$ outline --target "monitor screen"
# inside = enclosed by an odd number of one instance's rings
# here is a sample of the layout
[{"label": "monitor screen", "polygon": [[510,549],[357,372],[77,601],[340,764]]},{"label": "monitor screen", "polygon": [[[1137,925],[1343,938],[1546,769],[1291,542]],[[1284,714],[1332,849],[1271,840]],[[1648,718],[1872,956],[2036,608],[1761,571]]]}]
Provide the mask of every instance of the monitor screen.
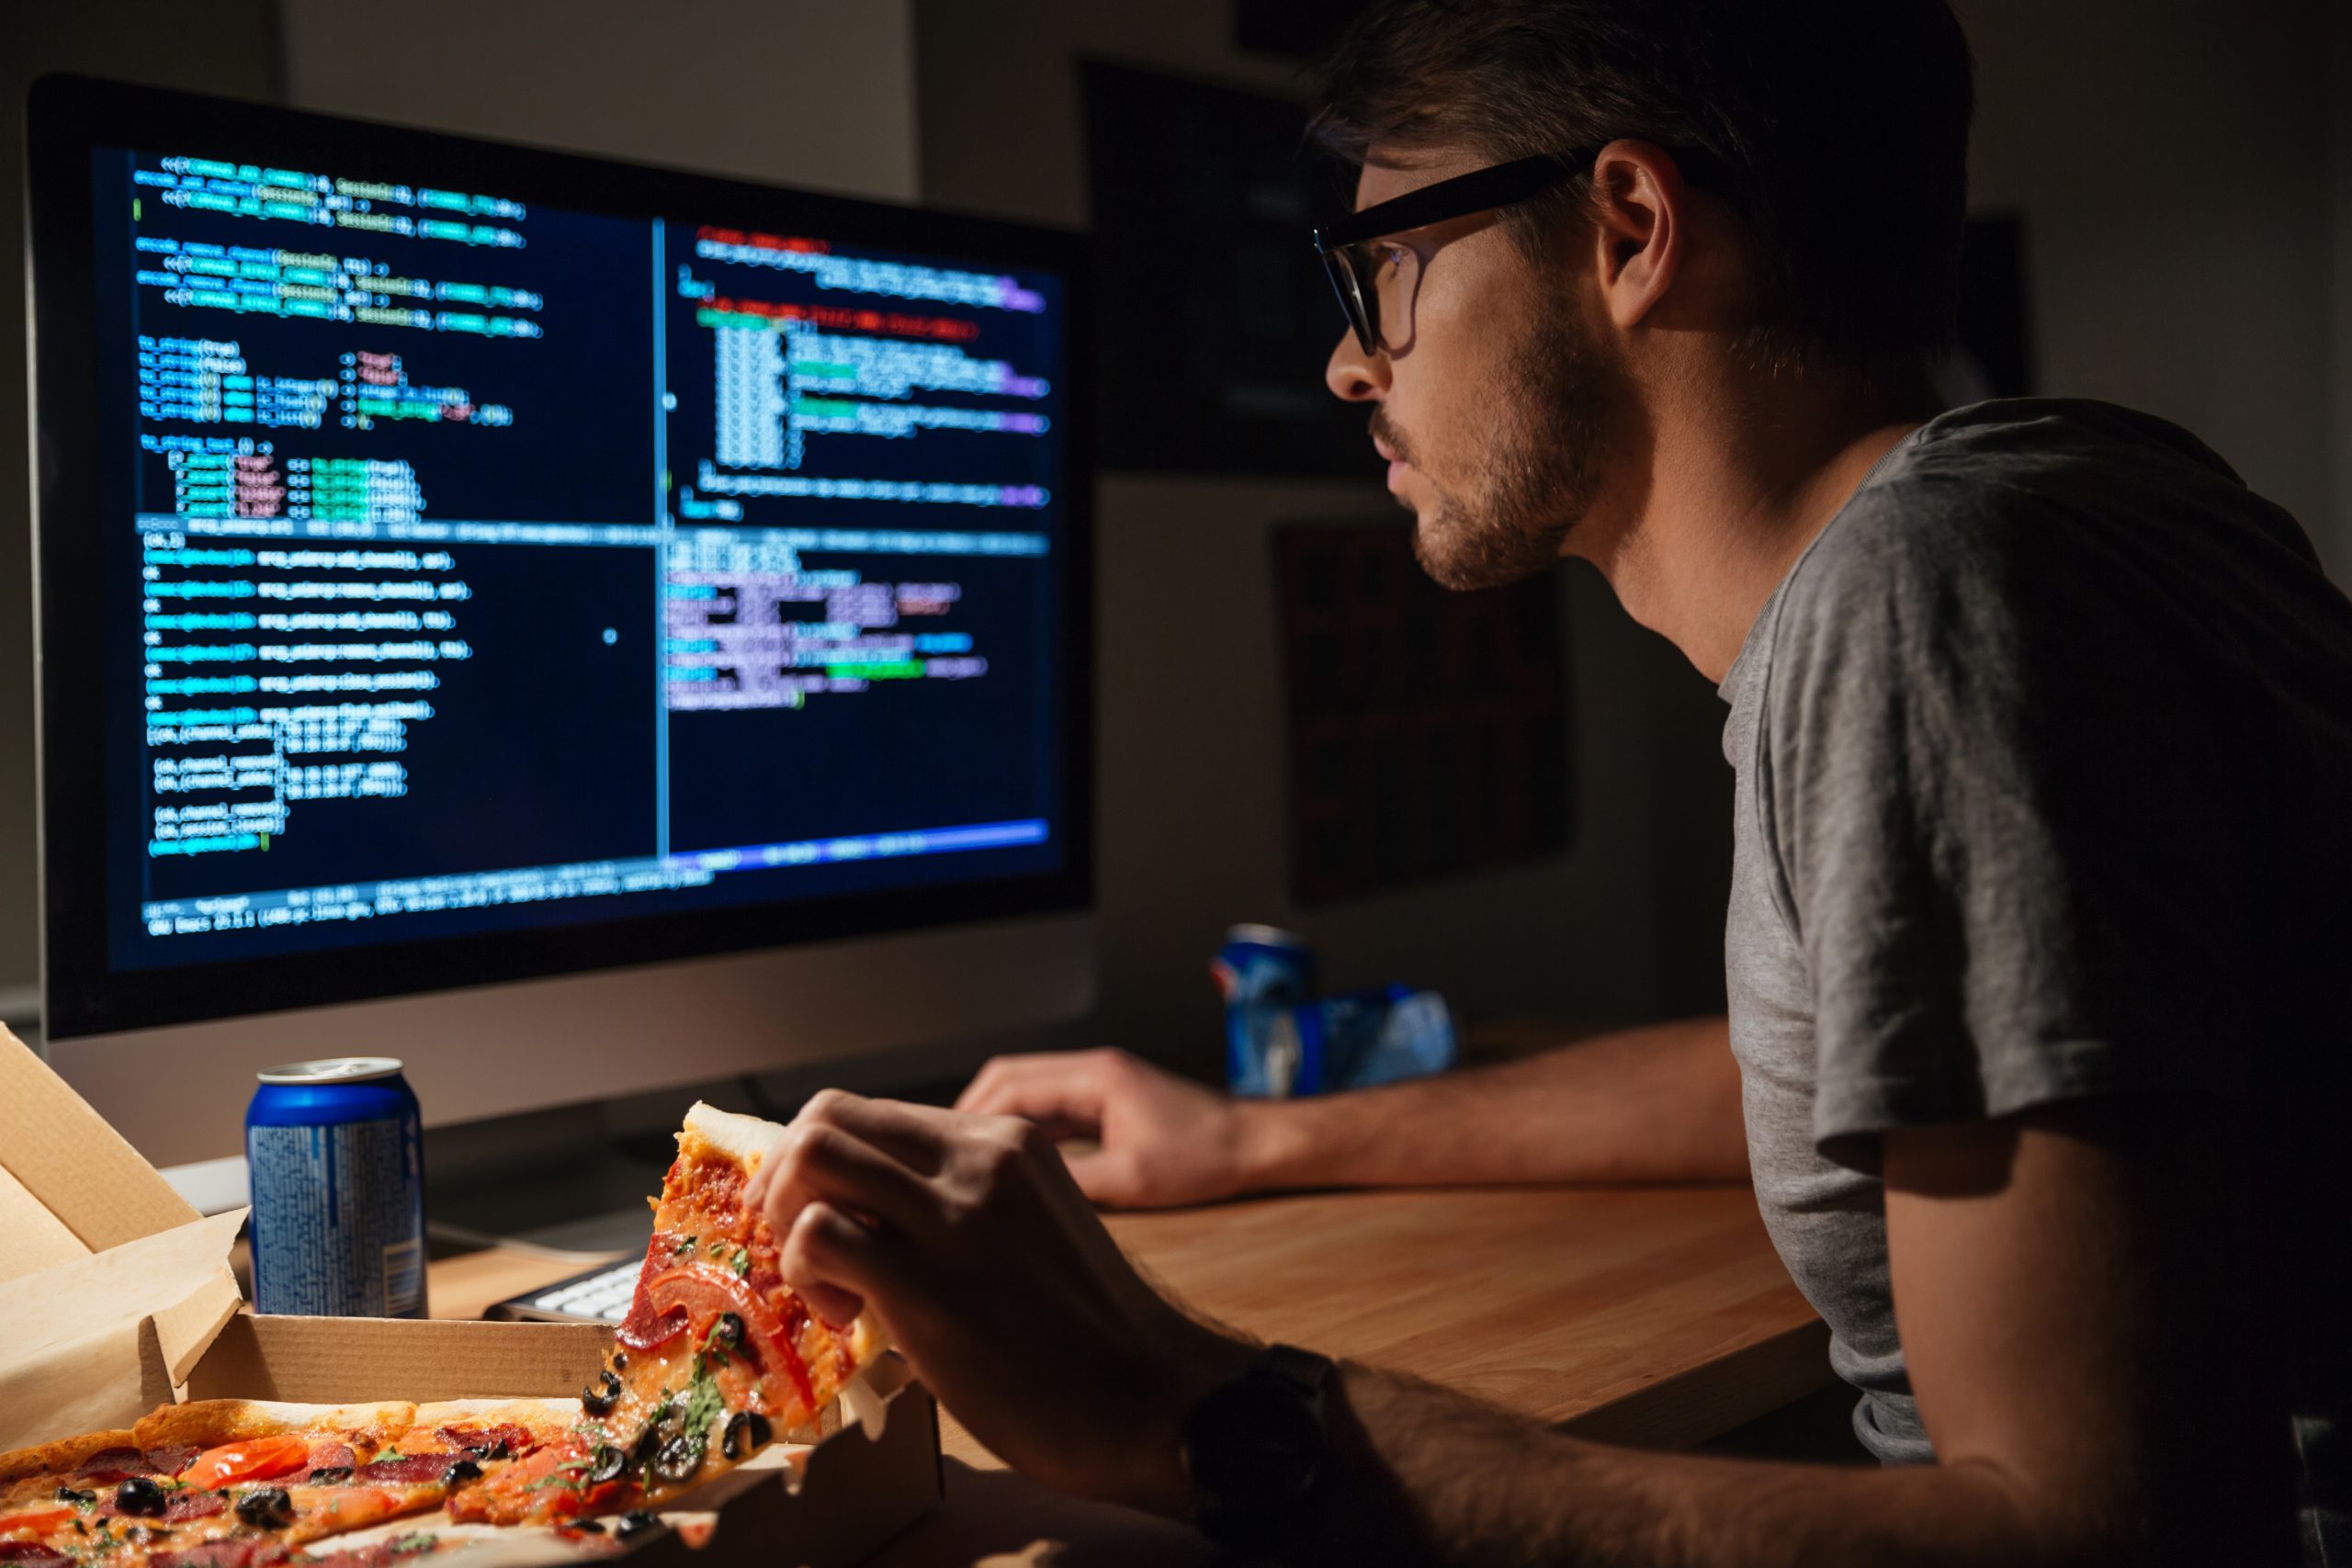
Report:
[{"label": "monitor screen", "polygon": [[41,515],[51,1029],[55,1035],[1070,905],[1083,901],[1082,476],[1072,432],[1072,266],[1064,235],[273,111],[145,94],[142,115],[92,125],[80,157],[86,284],[57,286],[36,217],[40,351],[87,358],[74,385],[41,400],[41,429],[87,412],[88,468],[46,474]]}]

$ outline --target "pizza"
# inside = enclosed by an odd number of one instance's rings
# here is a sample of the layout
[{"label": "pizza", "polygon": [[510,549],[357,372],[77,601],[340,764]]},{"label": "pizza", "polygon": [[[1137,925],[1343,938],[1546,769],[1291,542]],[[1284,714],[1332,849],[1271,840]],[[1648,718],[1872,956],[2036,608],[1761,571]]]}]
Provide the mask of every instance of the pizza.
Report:
[{"label": "pizza", "polygon": [[[327,1407],[237,1400],[211,1400],[161,1407],[134,1426],[0,1457],[0,1564],[43,1568],[103,1562],[107,1568],[262,1568],[312,1560],[301,1549],[315,1541],[438,1508],[453,1490],[481,1475],[484,1465],[509,1463],[567,1432],[579,1415],[577,1404],[560,1400],[374,1404]],[[377,1556],[414,1555],[423,1545],[408,1540],[402,1551]]]},{"label": "pizza", "polygon": [[819,1416],[885,1348],[868,1318],[836,1326],[818,1318],[781,1279],[777,1241],[764,1219],[743,1210],[747,1186],[782,1127],[697,1102],[688,1112],[655,1210],[653,1230],[630,1310],[617,1329],[610,1360],[582,1393],[580,1430],[451,1499],[451,1517],[495,1523],[539,1523],[659,1506],[736,1466],[782,1434],[813,1439]]},{"label": "pizza", "polygon": [[163,1405],[129,1428],[90,1433],[0,1456],[0,1568],[390,1568],[481,1527],[548,1527],[585,1551],[610,1545],[596,1517],[620,1514],[627,1534],[665,1504],[743,1462],[778,1438],[814,1441],[823,1415],[884,1348],[868,1321],[832,1325],[815,1316],[780,1278],[776,1240],[763,1219],[743,1213],[743,1191],[781,1127],[697,1103],[688,1114],[660,1196],[633,1304],[605,1365],[578,1398],[305,1405],[237,1399]]}]

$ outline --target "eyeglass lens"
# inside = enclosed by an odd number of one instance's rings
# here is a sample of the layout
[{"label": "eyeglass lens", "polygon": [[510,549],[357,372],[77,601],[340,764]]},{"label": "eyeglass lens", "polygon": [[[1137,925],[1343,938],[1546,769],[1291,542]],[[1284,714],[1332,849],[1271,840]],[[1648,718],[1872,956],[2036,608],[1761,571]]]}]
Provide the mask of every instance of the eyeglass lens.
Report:
[{"label": "eyeglass lens", "polygon": [[1362,347],[1368,353],[1398,351],[1409,342],[1419,267],[1419,254],[1408,246],[1375,242],[1337,249],[1326,254],[1332,279],[1346,314]]}]

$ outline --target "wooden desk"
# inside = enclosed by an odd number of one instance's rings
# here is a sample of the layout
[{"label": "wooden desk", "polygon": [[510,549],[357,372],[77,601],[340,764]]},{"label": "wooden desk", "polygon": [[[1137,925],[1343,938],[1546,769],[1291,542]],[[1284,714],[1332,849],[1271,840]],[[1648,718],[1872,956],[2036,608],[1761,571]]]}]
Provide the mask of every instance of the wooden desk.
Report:
[{"label": "wooden desk", "polygon": [[[1412,1371],[1578,1434],[1647,1446],[1689,1447],[1791,1403],[1827,1384],[1826,1333],[1773,1255],[1747,1188],[1461,1190],[1321,1194],[1256,1200],[1197,1210],[1109,1216],[1112,1232],[1148,1271],[1206,1314],[1251,1333]],[[946,1423],[947,1498],[941,1511],[880,1555],[877,1564],[1197,1562],[1211,1556],[1192,1532],[1119,1509],[1075,1503],[1010,1474],[951,1419]],[[496,1250],[435,1262],[430,1284],[435,1314],[463,1316],[582,1267]]]}]

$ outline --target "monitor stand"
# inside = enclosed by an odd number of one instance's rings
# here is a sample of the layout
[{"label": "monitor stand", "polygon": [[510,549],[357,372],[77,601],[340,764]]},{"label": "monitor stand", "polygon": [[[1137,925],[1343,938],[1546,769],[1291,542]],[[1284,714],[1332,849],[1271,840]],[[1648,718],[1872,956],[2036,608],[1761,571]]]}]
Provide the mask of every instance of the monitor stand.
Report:
[{"label": "monitor stand", "polygon": [[511,1244],[576,1257],[583,1266],[618,1253],[642,1253],[651,1235],[650,1197],[658,1193],[675,1148],[668,1137],[615,1133],[598,1106],[591,1103],[429,1130],[425,1135],[426,1205],[431,1254],[436,1258]]}]

